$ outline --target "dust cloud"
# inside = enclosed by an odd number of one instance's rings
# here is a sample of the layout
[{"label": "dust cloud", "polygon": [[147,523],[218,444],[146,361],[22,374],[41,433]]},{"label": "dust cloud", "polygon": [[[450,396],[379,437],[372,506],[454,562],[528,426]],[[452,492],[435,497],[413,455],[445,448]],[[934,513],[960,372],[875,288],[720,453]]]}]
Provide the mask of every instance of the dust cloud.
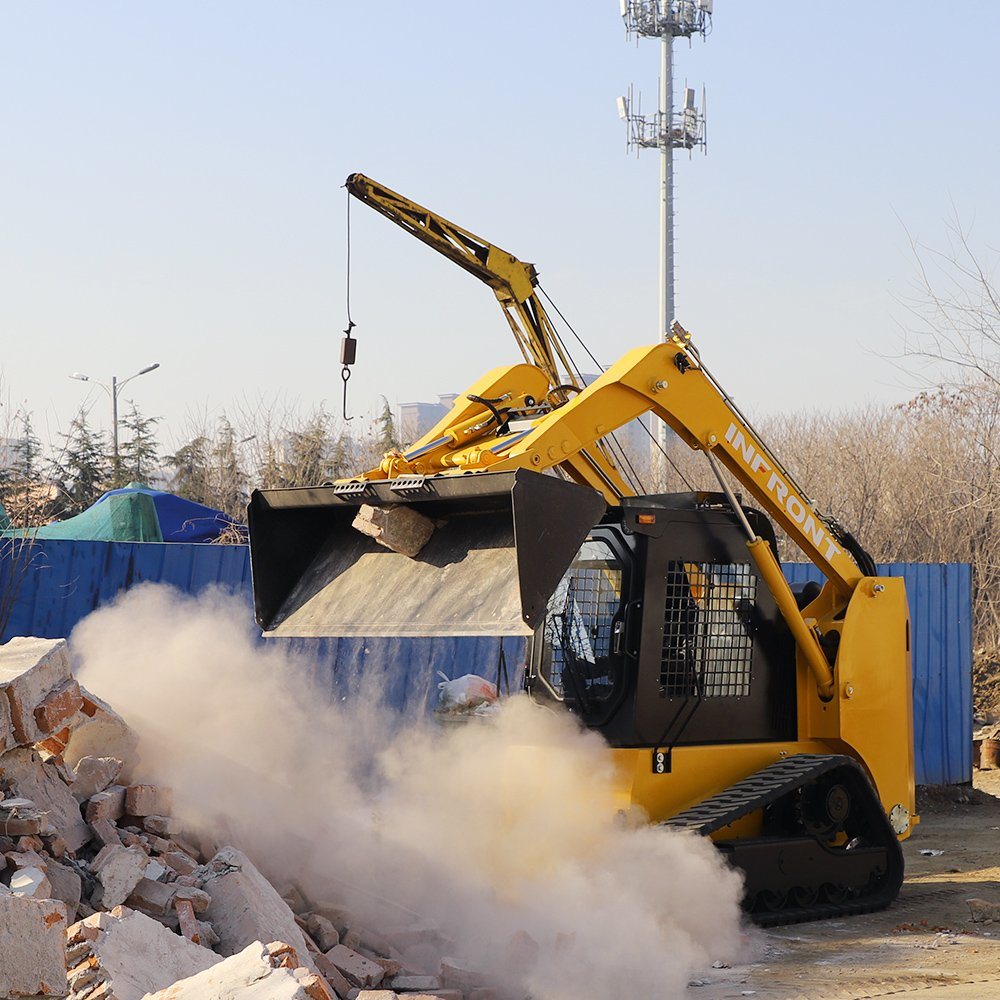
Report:
[{"label": "dust cloud", "polygon": [[[676,997],[699,967],[734,958],[741,948],[740,881],[705,840],[621,820],[612,755],[598,735],[581,730],[571,717],[539,708],[523,696],[512,697],[492,722],[449,726],[395,715],[373,697],[336,702],[315,684],[316,664],[282,646],[255,642],[243,603],[216,593],[194,599],[162,586],[144,584],[82,621],[70,639],[79,678],[91,691],[110,702],[142,736],[142,777],[174,786],[175,813],[223,841],[242,846],[279,887],[298,882],[312,899],[345,902],[375,929],[411,913],[440,925],[452,943],[448,953],[496,977],[509,995],[546,1000]],[[407,955],[432,970],[441,954]]]}]

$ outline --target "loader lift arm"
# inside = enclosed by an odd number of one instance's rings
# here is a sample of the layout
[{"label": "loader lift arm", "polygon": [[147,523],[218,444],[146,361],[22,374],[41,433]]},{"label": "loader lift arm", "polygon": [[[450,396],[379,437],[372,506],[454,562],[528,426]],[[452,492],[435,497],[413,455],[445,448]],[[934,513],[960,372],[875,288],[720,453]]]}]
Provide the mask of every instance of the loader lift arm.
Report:
[{"label": "loader lift arm", "polygon": [[[704,452],[724,466],[828,579],[832,587],[831,600],[843,608],[861,581],[872,573],[863,570],[857,559],[868,559],[835,524],[829,523],[759,437],[701,362],[687,332],[675,322],[670,342],[632,350],[565,405],[535,419],[517,433],[467,442],[459,432],[469,425],[464,403],[455,404],[462,421],[448,428],[448,417],[427,437],[438,436],[403,456],[386,456],[391,466],[387,476],[384,465],[363,475],[366,480],[412,475],[455,475],[474,471],[509,472],[519,469],[542,471],[558,466],[570,471],[572,458],[632,419],[650,411],[665,421],[690,448]],[[833,672],[814,619],[803,618],[769,543],[751,535],[747,546],[815,678],[821,697],[832,697]],[[494,371],[466,394],[466,401],[503,390],[514,398],[524,398],[529,366],[515,366]],[[607,488],[604,496],[611,505],[620,500]]]}]

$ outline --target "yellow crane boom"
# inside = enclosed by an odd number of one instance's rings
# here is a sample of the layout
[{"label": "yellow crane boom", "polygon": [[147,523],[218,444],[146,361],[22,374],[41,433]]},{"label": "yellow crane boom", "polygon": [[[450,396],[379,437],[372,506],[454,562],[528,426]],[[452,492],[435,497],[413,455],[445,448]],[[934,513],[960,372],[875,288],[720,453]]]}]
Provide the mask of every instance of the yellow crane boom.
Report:
[{"label": "yellow crane boom", "polygon": [[[560,405],[582,388],[582,384],[557,336],[552,323],[536,291],[538,280],[536,265],[521,261],[517,257],[423,206],[360,173],[352,173],[344,183],[350,195],[372,208],[411,235],[460,266],[492,289],[525,360],[544,375],[544,381],[537,381],[532,398],[534,407],[544,409]],[[574,481],[611,494],[617,499],[635,493],[620,472],[607,446],[598,439],[566,462],[566,472]],[[499,413],[506,409],[509,400],[503,391],[494,389],[479,398],[491,400]]]}]

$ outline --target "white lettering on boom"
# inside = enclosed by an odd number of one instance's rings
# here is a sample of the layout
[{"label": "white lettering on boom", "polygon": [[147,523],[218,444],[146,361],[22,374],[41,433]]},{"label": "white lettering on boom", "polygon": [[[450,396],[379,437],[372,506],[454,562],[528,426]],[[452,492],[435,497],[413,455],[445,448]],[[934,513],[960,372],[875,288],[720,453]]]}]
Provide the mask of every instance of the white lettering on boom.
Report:
[{"label": "white lettering on boom", "polygon": [[730,422],[724,438],[732,447],[737,457],[741,457],[752,473],[769,472],[766,490],[773,495],[779,507],[783,507],[786,512],[797,524],[802,525],[804,535],[819,549],[825,545],[825,558],[829,560],[839,555],[839,549],[835,542],[828,536],[824,528],[808,510],[803,503],[791,490],[777,472],[772,471],[772,467],[734,422]]}]

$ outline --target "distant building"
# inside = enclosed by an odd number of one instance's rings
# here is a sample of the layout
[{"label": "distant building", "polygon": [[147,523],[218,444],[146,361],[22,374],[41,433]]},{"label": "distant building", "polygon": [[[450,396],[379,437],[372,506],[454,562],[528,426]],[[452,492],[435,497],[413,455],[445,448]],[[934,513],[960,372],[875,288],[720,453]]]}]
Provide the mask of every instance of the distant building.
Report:
[{"label": "distant building", "polygon": [[451,393],[439,395],[437,402],[415,402],[399,404],[399,436],[405,446],[411,444],[420,438],[444,417],[450,410],[458,394]]}]

